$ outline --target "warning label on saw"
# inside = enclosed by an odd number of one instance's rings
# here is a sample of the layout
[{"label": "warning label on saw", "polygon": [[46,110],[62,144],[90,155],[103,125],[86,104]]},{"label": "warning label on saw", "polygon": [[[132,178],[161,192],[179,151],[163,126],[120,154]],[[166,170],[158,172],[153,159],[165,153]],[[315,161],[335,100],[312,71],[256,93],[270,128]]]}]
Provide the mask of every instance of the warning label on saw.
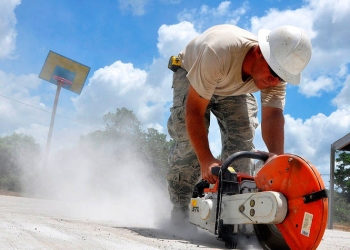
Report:
[{"label": "warning label on saw", "polygon": [[309,237],[313,218],[313,214],[312,214],[305,212],[303,221],[302,225],[301,234],[305,236]]}]

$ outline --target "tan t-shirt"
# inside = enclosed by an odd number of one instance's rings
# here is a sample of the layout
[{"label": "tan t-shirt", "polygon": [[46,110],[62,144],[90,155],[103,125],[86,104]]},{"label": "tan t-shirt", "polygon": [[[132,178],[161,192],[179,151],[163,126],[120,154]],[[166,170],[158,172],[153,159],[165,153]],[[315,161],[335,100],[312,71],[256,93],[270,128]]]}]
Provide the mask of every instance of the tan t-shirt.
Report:
[{"label": "tan t-shirt", "polygon": [[[244,82],[242,79],[242,67],[243,61],[247,53],[253,46],[258,44],[257,39],[253,34],[234,25],[225,24],[215,26],[209,29],[191,41],[183,51],[179,54],[181,58],[181,67],[188,72],[187,77],[195,90],[205,99],[210,100],[212,95],[225,96],[235,96],[259,91],[251,77]],[[284,109],[286,83],[282,83],[276,86],[261,90],[261,100],[263,106],[274,107]]]}]

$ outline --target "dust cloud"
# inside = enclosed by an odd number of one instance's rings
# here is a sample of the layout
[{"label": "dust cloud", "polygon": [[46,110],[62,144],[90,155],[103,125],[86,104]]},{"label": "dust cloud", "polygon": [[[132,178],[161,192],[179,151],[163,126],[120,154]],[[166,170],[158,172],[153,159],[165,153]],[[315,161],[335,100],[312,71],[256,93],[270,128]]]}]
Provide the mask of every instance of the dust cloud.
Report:
[{"label": "dust cloud", "polygon": [[112,143],[102,143],[98,148],[86,145],[56,153],[50,160],[47,166],[43,166],[31,170],[35,178],[31,178],[29,182],[25,179],[22,184],[26,192],[36,197],[61,201],[60,205],[50,208],[61,216],[81,219],[114,221],[118,226],[147,227],[153,227],[170,217],[171,206],[168,196],[165,178],[157,179],[154,174],[157,170],[146,164],[134,149],[130,142],[126,141]]},{"label": "dust cloud", "polygon": [[[33,197],[43,199],[50,199],[54,201],[50,207],[44,208],[49,216],[55,215],[62,219],[94,221],[101,221],[114,227],[127,227],[142,236],[145,228],[153,229],[157,231],[147,231],[146,235],[153,234],[160,238],[168,239],[174,237],[203,245],[215,247],[223,247],[224,243],[217,240],[216,236],[189,223],[183,228],[173,228],[169,222],[172,206],[169,200],[166,180],[155,174],[156,169],[145,162],[135,150],[130,140],[110,143],[101,143],[98,147],[86,145],[59,152],[52,156],[48,165],[30,169],[31,175],[35,178],[23,179],[22,185],[25,191]],[[252,249],[256,244],[256,239],[242,237],[238,242],[242,249]],[[39,201],[38,206],[43,205]],[[43,211],[42,206],[38,210]]]}]

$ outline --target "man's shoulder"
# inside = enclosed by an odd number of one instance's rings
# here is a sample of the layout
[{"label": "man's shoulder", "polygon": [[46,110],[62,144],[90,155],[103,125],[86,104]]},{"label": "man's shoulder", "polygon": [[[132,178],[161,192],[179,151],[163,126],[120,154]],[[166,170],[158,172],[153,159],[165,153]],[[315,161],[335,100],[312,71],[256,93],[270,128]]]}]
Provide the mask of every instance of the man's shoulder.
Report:
[{"label": "man's shoulder", "polygon": [[252,39],[257,39],[257,38],[254,34],[247,30],[241,28],[235,25],[229,24],[219,24],[221,25],[216,25],[211,27],[204,32],[205,33],[211,33],[215,32],[220,33],[230,33],[236,36],[248,37]]},{"label": "man's shoulder", "polygon": [[257,44],[257,37],[253,34],[245,30],[234,25],[226,24],[214,26],[210,28],[203,33],[199,39],[201,46],[206,45],[218,53],[221,49],[225,51],[229,50],[232,52],[241,52],[242,48],[250,47]]}]

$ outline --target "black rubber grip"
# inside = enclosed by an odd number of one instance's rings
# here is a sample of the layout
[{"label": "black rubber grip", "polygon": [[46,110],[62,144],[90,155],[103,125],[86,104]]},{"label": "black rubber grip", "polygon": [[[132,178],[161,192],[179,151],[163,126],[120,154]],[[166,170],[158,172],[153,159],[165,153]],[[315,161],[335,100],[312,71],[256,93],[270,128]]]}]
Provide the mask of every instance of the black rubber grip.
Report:
[{"label": "black rubber grip", "polygon": [[258,152],[244,151],[240,151],[242,152],[238,152],[231,155],[225,160],[221,168],[222,172],[225,172],[230,165],[235,161],[242,158],[248,158],[261,160],[265,162],[269,157],[267,154],[257,153]]}]

